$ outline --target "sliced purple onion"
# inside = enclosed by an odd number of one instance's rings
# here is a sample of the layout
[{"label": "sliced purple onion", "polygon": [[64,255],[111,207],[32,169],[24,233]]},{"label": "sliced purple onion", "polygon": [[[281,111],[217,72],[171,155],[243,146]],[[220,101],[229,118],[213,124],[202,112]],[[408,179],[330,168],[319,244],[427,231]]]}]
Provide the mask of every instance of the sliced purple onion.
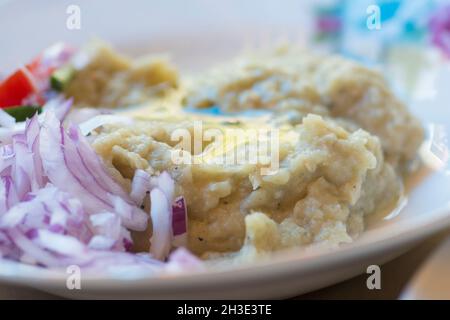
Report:
[{"label": "sliced purple onion", "polygon": [[[38,188],[44,187],[47,182],[47,178],[43,174],[42,162],[39,151],[39,139],[40,129],[39,118],[36,113],[31,119],[27,119],[25,130],[25,135],[29,152],[32,154],[34,164],[33,165],[33,174],[32,183],[36,183]],[[32,185],[32,190],[36,190],[36,186]]]},{"label": "sliced purple onion", "polygon": [[144,199],[147,193],[150,189],[150,175],[146,172],[144,170],[138,169],[135,172],[132,182],[130,196],[137,206],[138,205],[142,205]]},{"label": "sliced purple onion", "polygon": [[115,239],[100,235],[95,235],[89,242],[88,246],[90,249],[99,250],[111,250],[117,242],[117,240]]},{"label": "sliced purple onion", "polygon": [[22,141],[14,137],[13,139],[13,143],[15,154],[15,162],[13,168],[13,176],[16,186],[16,190],[20,200],[21,200],[25,197],[27,193],[37,190],[41,186],[39,186],[34,174],[34,165],[33,154],[29,151],[27,146],[26,141]]},{"label": "sliced purple onion", "polygon": [[120,215],[125,226],[134,230],[141,231],[145,230],[148,218],[147,214],[133,204],[131,198],[105,173],[105,169],[96,153],[87,148],[87,143],[73,126],[67,135],[58,121],[50,112],[40,133],[40,153],[45,174],[51,183],[62,190],[72,194],[76,194],[89,214],[104,211],[115,211]]},{"label": "sliced purple onion", "polygon": [[0,147],[0,155],[2,159],[9,159],[15,155],[14,149],[12,145],[13,144],[6,144]]},{"label": "sliced purple onion", "polygon": [[43,248],[50,251],[66,256],[73,256],[77,257],[85,255],[87,252],[85,245],[73,236],[63,235],[53,232],[43,229],[45,230],[39,230],[35,243],[39,245]]},{"label": "sliced purple onion", "polygon": [[171,177],[168,172],[164,171],[159,176],[151,178],[151,186],[154,187],[159,188],[164,194],[169,201],[170,205],[173,202],[174,198],[174,189],[175,187],[173,179]]},{"label": "sliced purple onion", "polygon": [[[179,211],[172,209],[174,182],[166,171],[152,180],[144,171],[137,171],[130,196],[109,176],[105,167],[77,127],[71,126],[68,131],[63,128],[59,119],[65,117],[55,115],[55,110],[48,107],[44,116],[35,116],[25,122],[22,128],[15,128],[9,134],[9,141],[0,143],[0,260],[5,258],[50,268],[60,268],[72,264],[82,266],[85,270],[100,271],[121,268],[128,270],[143,270],[154,273],[164,271],[166,267],[160,260],[165,260],[172,248],[173,232],[178,236],[186,233],[185,199],[177,199],[176,205]],[[125,252],[131,249],[132,239],[128,229],[145,230],[149,216],[138,207],[151,187],[151,216],[153,224],[153,234],[151,240],[151,255],[137,255]],[[166,268],[173,270],[184,265],[187,271],[197,262],[187,251],[174,254]]]},{"label": "sliced purple onion", "polygon": [[4,189],[4,193],[3,192],[2,196],[4,195],[4,201],[6,210],[9,210],[13,205],[19,201],[19,198],[17,194],[15,184],[13,178],[9,175],[5,175],[1,177],[1,181],[3,185]]},{"label": "sliced purple onion", "polygon": [[32,257],[35,261],[37,263],[47,267],[59,267],[63,265],[63,261],[59,260],[58,257],[47,251],[43,249],[33,241],[26,236],[22,232],[17,229],[11,229],[7,232],[9,236],[17,247],[22,251],[24,256]]},{"label": "sliced purple onion", "polygon": [[176,198],[172,205],[172,221],[173,237],[174,235],[173,242],[173,246],[178,247],[186,246],[187,242],[187,208],[184,197],[180,196],[180,197]]},{"label": "sliced purple onion", "polygon": [[46,103],[42,108],[42,109],[45,113],[49,112],[53,113],[58,120],[63,121],[66,117],[73,103],[73,98],[67,99],[67,100],[62,96],[58,96],[54,98],[47,101]]},{"label": "sliced purple onion", "polygon": [[119,240],[121,234],[121,230],[122,226],[120,217],[117,214],[109,212],[105,212],[92,215],[89,218],[92,226],[95,231],[95,234],[104,236],[112,239]]},{"label": "sliced purple onion", "polygon": [[122,116],[113,115],[109,114],[101,114],[93,117],[79,124],[80,131],[85,136],[87,135],[96,129],[104,125],[109,124],[119,124],[130,125],[134,122],[130,119]]},{"label": "sliced purple onion", "polygon": [[74,144],[76,144],[77,151],[84,162],[90,173],[100,185],[111,193],[120,197],[124,199],[128,203],[132,204],[132,201],[129,195],[123,190],[121,186],[117,184],[114,180],[108,173],[104,165],[99,157],[91,147],[86,139],[80,132],[79,128],[74,126],[70,126],[68,132],[69,132],[69,136]]},{"label": "sliced purple onion", "polygon": [[154,188],[150,194],[151,207],[150,211],[152,222],[152,235],[150,241],[151,242],[150,251],[153,258],[160,260],[165,260],[169,253],[171,248],[172,238],[172,220],[171,209],[168,198],[166,196],[159,188]]},{"label": "sliced purple onion", "polygon": [[137,231],[143,231],[146,229],[148,222],[148,215],[139,208],[131,205],[120,197],[111,195],[112,202],[114,205],[114,211],[121,217],[123,225],[129,229]]}]

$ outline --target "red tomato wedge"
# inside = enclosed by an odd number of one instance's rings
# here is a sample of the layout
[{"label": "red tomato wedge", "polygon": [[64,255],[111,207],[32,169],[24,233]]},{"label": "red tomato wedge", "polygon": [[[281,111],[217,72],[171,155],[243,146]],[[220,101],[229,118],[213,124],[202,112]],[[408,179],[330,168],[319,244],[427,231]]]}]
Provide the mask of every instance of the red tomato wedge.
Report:
[{"label": "red tomato wedge", "polygon": [[27,68],[22,67],[4,80],[0,84],[0,108],[5,108],[13,106],[21,105],[23,100],[33,94],[37,92],[37,88],[35,83],[33,77]]}]

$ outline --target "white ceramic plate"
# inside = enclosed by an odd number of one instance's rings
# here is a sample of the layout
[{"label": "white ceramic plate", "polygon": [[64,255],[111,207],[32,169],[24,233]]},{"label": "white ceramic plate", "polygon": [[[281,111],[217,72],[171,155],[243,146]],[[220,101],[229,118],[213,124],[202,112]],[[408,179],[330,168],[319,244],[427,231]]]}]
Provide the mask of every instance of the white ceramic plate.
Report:
[{"label": "white ceramic plate", "polygon": [[[170,52],[175,62],[185,70],[196,70],[228,57],[249,46],[255,47],[285,38],[296,43],[305,43],[308,36],[308,2],[284,1],[282,6],[277,1],[168,1],[123,1],[113,4],[109,1],[5,1],[0,0],[0,38],[3,44],[0,53],[0,71],[6,73],[25,61],[50,44],[61,40],[76,44],[81,44],[95,34],[132,53],[148,51],[159,52]],[[339,282],[361,273],[371,264],[382,264],[406,251],[428,235],[450,225],[450,175],[443,170],[430,172],[411,192],[405,207],[393,218],[376,223],[356,241],[335,251],[316,251],[307,253],[296,250],[277,254],[269,261],[228,270],[172,277],[162,279],[146,278],[131,274],[126,277],[99,276],[82,278],[82,290],[67,290],[66,285],[66,274],[5,262],[0,263],[0,281],[29,286],[66,297],[81,298],[281,298],[303,293]],[[440,84],[449,83],[449,68],[443,68],[433,81],[437,89],[437,95],[416,101],[412,105],[413,111],[426,123],[436,123],[440,125],[432,128],[435,135],[435,148],[447,147],[448,141],[439,138],[439,133],[450,130],[450,113],[444,104],[450,96]],[[68,4],[78,4],[81,9],[81,30],[68,30],[66,26],[66,9]],[[439,163],[427,152],[432,164]]]}]

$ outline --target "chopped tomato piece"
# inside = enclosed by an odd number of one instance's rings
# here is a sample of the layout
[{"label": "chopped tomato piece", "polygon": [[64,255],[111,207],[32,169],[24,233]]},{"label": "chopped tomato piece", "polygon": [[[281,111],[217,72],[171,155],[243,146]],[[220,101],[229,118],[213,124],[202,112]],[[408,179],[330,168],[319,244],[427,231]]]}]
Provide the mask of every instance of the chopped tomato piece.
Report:
[{"label": "chopped tomato piece", "polygon": [[30,73],[26,68],[21,68],[15,72],[0,83],[0,108],[21,105],[22,101],[37,91],[36,85],[35,85],[33,77]]}]

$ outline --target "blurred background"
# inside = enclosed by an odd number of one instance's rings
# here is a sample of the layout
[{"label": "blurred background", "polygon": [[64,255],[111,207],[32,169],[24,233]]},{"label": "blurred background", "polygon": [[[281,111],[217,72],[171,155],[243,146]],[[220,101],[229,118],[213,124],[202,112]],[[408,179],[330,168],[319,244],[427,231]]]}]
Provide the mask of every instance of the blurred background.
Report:
[{"label": "blurred background", "polygon": [[[65,41],[78,46],[92,37],[99,37],[132,54],[137,54],[150,51],[169,52],[182,69],[193,70],[209,65],[221,58],[225,59],[246,48],[255,48],[285,41],[319,50],[339,53],[370,65],[387,68],[391,78],[399,79],[399,90],[405,95],[430,95],[434,89],[430,87],[430,79],[436,76],[436,67],[450,56],[450,2],[446,0],[294,0],[273,1],[263,0],[229,0],[225,1],[195,0],[186,1],[178,0],[161,1],[147,0],[112,1],[98,0],[39,0],[0,0],[0,73],[7,73],[31,58],[42,49],[57,41]],[[70,29],[67,25],[67,19],[70,15],[69,7],[74,5],[80,9],[80,28]]]}]

